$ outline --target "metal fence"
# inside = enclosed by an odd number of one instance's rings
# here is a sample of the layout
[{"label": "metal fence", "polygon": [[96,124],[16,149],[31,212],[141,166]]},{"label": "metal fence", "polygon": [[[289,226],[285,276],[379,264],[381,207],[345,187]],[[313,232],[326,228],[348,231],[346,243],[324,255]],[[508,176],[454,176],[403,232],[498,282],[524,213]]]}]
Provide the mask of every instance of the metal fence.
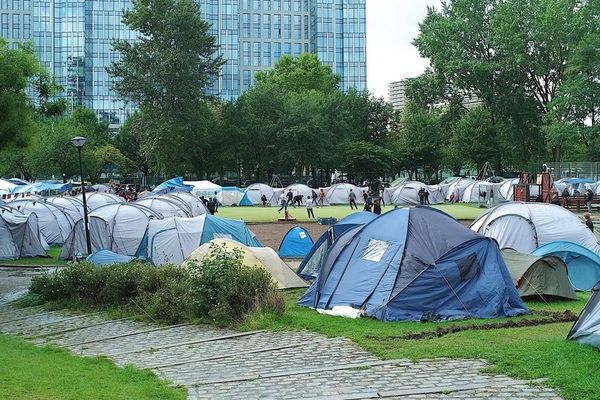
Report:
[{"label": "metal fence", "polygon": [[554,181],[564,178],[591,178],[596,181],[600,181],[600,162],[549,162],[551,163],[546,163],[549,171],[552,176]]}]

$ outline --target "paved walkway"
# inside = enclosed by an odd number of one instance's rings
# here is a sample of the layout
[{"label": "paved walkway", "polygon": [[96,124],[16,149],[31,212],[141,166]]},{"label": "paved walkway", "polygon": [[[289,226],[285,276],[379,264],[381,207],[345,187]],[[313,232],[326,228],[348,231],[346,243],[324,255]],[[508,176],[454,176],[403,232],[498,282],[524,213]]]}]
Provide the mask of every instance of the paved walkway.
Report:
[{"label": "paved walkway", "polygon": [[309,332],[275,332],[259,331],[242,333],[226,330],[184,324],[166,327],[126,320],[109,320],[102,314],[77,315],[67,312],[45,312],[40,308],[17,309],[8,304],[0,305],[0,332],[22,336],[38,345],[51,344],[68,348],[75,354],[85,356],[104,355],[112,359],[119,365],[131,364],[150,369],[163,378],[188,389],[189,399],[348,399],[441,399],[556,400],[560,399],[553,390],[529,385],[525,382],[500,375],[487,375],[479,372],[489,364],[481,360],[458,360],[440,359],[411,362],[407,360],[383,361],[360,349],[348,340],[341,338],[329,338]]}]

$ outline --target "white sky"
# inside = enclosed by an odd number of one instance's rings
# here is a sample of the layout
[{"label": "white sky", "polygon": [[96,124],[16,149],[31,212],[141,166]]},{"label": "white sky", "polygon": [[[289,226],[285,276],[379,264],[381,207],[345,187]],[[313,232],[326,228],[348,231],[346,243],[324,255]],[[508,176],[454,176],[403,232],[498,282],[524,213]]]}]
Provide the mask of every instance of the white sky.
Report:
[{"label": "white sky", "polygon": [[440,6],[440,0],[367,0],[367,83],[369,91],[378,96],[388,97],[388,83],[420,75],[428,65],[428,61],[420,57],[418,52],[412,44],[413,39],[419,34],[419,23],[425,16],[428,5]]}]

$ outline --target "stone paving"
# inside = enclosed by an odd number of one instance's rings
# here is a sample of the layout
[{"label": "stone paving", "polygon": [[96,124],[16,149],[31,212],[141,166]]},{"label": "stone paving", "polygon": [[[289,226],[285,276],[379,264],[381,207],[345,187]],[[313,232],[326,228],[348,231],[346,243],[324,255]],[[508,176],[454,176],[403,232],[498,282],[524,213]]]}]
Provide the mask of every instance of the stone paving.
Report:
[{"label": "stone paving", "polygon": [[41,308],[17,309],[8,304],[0,305],[0,332],[20,335],[40,345],[49,344],[65,347],[79,355],[102,355],[110,357],[119,365],[131,364],[153,370],[158,376],[188,389],[189,399],[333,399],[338,400],[385,399],[510,400],[561,400],[555,391],[500,375],[488,375],[480,372],[489,365],[483,360],[461,360],[439,359],[414,362],[403,360],[383,361],[355,346],[351,341],[341,338],[329,338],[309,332],[274,332],[260,331],[243,333],[200,326],[187,325],[161,326],[124,319],[111,321],[101,314],[78,315],[64,311],[44,312]]}]

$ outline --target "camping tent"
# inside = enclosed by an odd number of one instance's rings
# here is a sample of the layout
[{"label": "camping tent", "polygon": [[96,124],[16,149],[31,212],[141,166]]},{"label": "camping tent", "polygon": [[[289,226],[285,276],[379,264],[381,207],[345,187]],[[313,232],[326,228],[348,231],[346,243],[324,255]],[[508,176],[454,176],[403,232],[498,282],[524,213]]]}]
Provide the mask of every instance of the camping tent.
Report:
[{"label": "camping tent", "polygon": [[365,203],[361,192],[369,190],[366,188],[360,188],[354,185],[347,183],[338,183],[340,184],[335,184],[327,188],[323,188],[326,193],[325,198],[325,202],[330,205],[347,204],[349,203],[349,195],[351,191],[356,194],[356,202],[360,204]]},{"label": "camping tent", "polygon": [[581,344],[594,346],[600,350],[600,281],[593,289],[593,293],[579,317],[566,338],[570,340],[575,340]]},{"label": "camping tent", "polygon": [[[149,221],[153,219],[160,219],[162,216],[146,207],[134,204],[120,203],[110,204],[93,210],[89,215],[89,227],[92,252],[106,249],[122,255],[136,256],[145,254],[146,235]],[[71,233],[65,242],[59,258],[69,260],[79,253],[89,255],[87,251],[86,238],[83,218],[75,224]]]},{"label": "camping tent", "polygon": [[135,202],[135,204],[141,205],[146,207],[160,214],[165,218],[177,216],[180,217],[190,217],[189,208],[176,201],[165,196],[147,196],[142,199]]},{"label": "camping tent", "polygon": [[290,189],[294,196],[299,195],[303,195],[302,203],[305,204],[309,196],[315,203],[317,201],[316,198],[318,195],[317,190],[311,188],[306,185],[302,184],[294,184],[284,188],[283,192],[287,194]]},{"label": "camping tent", "polygon": [[218,217],[208,214],[193,218],[169,218],[161,220],[151,220],[148,226],[147,249],[146,257],[156,265],[171,263],[180,264],[200,245],[208,241],[219,238],[232,239],[249,246],[258,247],[262,246],[254,234],[248,228],[242,220],[236,220]]},{"label": "camping tent", "polygon": [[220,246],[224,246],[229,250],[237,249],[242,252],[243,258],[243,264],[247,266],[255,266],[265,268],[271,275],[274,282],[279,289],[283,289],[300,288],[308,286],[303,280],[293,273],[293,271],[279,258],[273,249],[264,247],[257,248],[253,247],[248,247],[235,241],[226,239],[215,239],[203,244],[195,250],[192,253],[183,264],[185,267],[189,261],[200,264],[206,256],[210,255],[214,245]]},{"label": "camping tent", "polygon": [[177,191],[189,192],[194,188],[190,185],[186,185],[183,181],[183,177],[176,177],[163,182],[156,187],[151,191],[156,194],[163,194],[172,192]]},{"label": "camping tent", "polygon": [[[103,193],[95,192],[87,193],[86,191],[86,202],[87,206],[90,210],[94,210],[100,207],[107,205],[114,204],[123,203],[126,201],[121,197],[113,194],[107,193]],[[82,196],[80,193],[76,198],[82,201]]]},{"label": "camping tent", "polygon": [[565,188],[568,188],[569,194],[573,195],[578,191],[582,196],[588,188],[596,192],[597,184],[593,179],[589,178],[563,178],[554,182],[554,186],[559,195],[563,192]]},{"label": "camping tent", "polygon": [[382,215],[357,230],[349,230],[332,245],[317,278],[299,302],[300,305],[320,309],[330,309],[335,306],[348,306],[361,309],[364,315],[386,321],[407,320],[442,320],[473,317],[486,318],[521,315],[528,312],[517,292],[495,241],[484,237],[466,228],[447,214],[429,207],[395,209]]},{"label": "camping tent", "polygon": [[51,204],[61,209],[64,213],[68,215],[73,223],[73,224],[83,217],[83,205],[82,201],[74,197],[66,197],[56,196],[54,197],[50,197],[46,199],[46,203]]},{"label": "camping tent", "polygon": [[472,203],[494,205],[498,204],[502,200],[499,189],[501,184],[484,181],[472,181],[471,184],[464,188],[460,201],[466,203]]},{"label": "camping tent", "polygon": [[366,211],[362,211],[351,214],[332,226],[325,232],[321,236],[314,244],[297,269],[297,274],[306,280],[308,280],[316,278],[331,245],[348,230],[360,227],[376,218],[376,214]]},{"label": "camping tent", "polygon": [[136,258],[131,256],[126,256],[115,253],[109,250],[100,250],[93,253],[86,258],[86,261],[90,262],[97,266],[107,266],[115,264],[128,263]]},{"label": "camping tent", "polygon": [[222,188],[222,197],[221,204],[224,206],[228,206],[239,205],[244,195],[244,191],[237,187],[231,186],[227,186]]},{"label": "camping tent", "polygon": [[279,256],[286,258],[304,258],[310,251],[314,243],[313,240],[307,230],[301,227],[292,227],[283,238],[278,251]]},{"label": "camping tent", "polygon": [[538,256],[520,253],[512,249],[502,249],[502,255],[521,297],[532,296],[550,296],[561,297],[569,299],[578,299],[572,288],[568,278],[567,266],[561,258],[554,256]]},{"label": "camping tent", "polygon": [[419,190],[423,188],[429,192],[429,197],[428,197],[430,204],[436,204],[443,203],[445,199],[445,195],[440,189],[440,188],[434,185],[425,185],[424,183],[413,181],[409,181],[397,187],[393,193],[390,204],[401,205],[419,205],[420,202],[418,194]]},{"label": "camping tent", "polygon": [[532,254],[540,256],[547,255],[554,255],[559,257],[567,264],[568,270],[568,276],[572,286],[577,290],[586,291],[592,289],[597,282],[600,281],[600,256],[586,248],[575,243],[564,241],[554,241],[546,244],[533,251]]},{"label": "camping tent", "polygon": [[499,189],[499,193],[502,201],[514,201],[514,188],[520,181],[519,177],[514,179],[508,179],[500,183]]},{"label": "camping tent", "polygon": [[0,194],[7,194],[12,192],[12,191],[17,185],[13,183],[6,180],[0,178]]},{"label": "camping tent", "polygon": [[46,193],[55,192],[62,193],[71,189],[72,183],[63,183],[41,182],[37,182],[26,185],[17,186],[11,191],[14,193]]},{"label": "camping tent", "polygon": [[174,201],[186,210],[191,217],[202,215],[207,213],[208,211],[206,207],[202,201],[197,197],[189,193],[180,191],[176,191],[161,195],[159,197]]},{"label": "camping tent", "polygon": [[463,195],[465,189],[474,182],[472,179],[463,178],[459,178],[450,184],[446,193],[445,199],[449,201],[451,200],[451,195],[454,194],[453,201],[458,203],[462,199]]},{"label": "camping tent", "polygon": [[264,194],[267,199],[267,204],[275,205],[279,203],[278,196],[273,188],[265,184],[260,183],[256,183],[249,186],[245,189],[243,198],[240,201],[239,206],[250,206],[263,204],[261,198]]},{"label": "camping tent", "polygon": [[74,222],[62,209],[50,203],[45,203],[44,201],[27,199],[21,199],[10,202],[10,206],[25,214],[36,213],[39,227],[41,233],[48,244],[63,244],[73,228]]},{"label": "camping tent", "polygon": [[522,253],[530,253],[539,246],[555,241],[566,240],[579,244],[600,255],[600,247],[595,236],[575,214],[557,205],[541,203],[505,203],[488,210],[471,225],[471,229],[497,240],[501,248],[512,248]]},{"label": "camping tent", "polygon": [[191,193],[197,197],[202,197],[208,200],[209,199],[215,197],[216,192],[216,197],[220,204],[223,202],[222,191],[223,188],[221,186],[206,180],[201,181],[185,181],[184,184],[192,187]]},{"label": "camping tent", "polygon": [[45,243],[39,231],[36,213],[27,215],[9,207],[0,206],[0,259],[18,259],[22,257],[27,257],[46,256]]}]

